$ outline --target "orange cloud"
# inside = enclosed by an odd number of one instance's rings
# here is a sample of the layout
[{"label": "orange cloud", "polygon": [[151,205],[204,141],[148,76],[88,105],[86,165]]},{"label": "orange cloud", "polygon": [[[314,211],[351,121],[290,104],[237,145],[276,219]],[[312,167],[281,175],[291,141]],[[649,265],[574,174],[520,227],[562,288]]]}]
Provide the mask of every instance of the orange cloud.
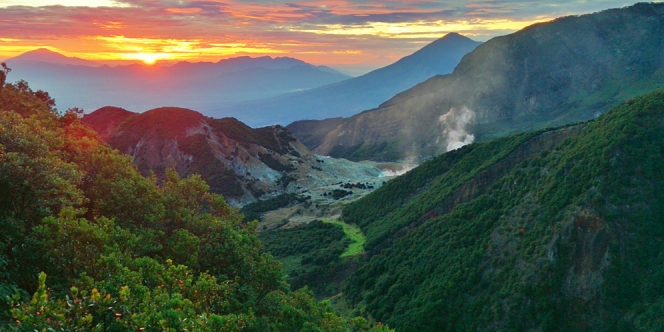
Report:
[{"label": "orange cloud", "polygon": [[623,0],[609,0],[593,2],[580,0],[554,0],[534,6],[532,1],[507,0],[495,1],[473,0],[464,1],[402,0],[369,1],[361,0],[275,0],[264,4],[258,1],[228,0],[179,0],[165,1],[143,0],[95,0],[99,7],[81,6],[92,2],[76,0],[77,6],[37,6],[48,1],[10,0],[10,4],[18,4],[22,6],[0,5],[0,58],[7,58],[38,47],[52,47],[67,55],[100,60],[152,59],[165,60],[215,61],[222,58],[240,55],[287,55],[318,64],[366,62],[381,55],[397,58],[411,53],[425,44],[450,32],[457,32],[483,40],[517,30],[531,24],[564,15],[585,13],[624,5]]},{"label": "orange cloud", "polygon": [[171,13],[182,14],[194,14],[199,13],[203,10],[200,8],[167,8],[164,10]]}]

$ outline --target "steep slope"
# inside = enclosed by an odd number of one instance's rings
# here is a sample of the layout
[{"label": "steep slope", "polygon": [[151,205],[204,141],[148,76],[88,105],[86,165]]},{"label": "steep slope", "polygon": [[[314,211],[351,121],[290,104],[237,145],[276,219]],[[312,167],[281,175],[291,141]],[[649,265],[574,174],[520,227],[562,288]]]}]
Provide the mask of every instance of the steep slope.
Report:
[{"label": "steep slope", "polygon": [[452,74],[433,78],[397,95],[377,108],[351,117],[321,138],[308,138],[314,142],[321,142],[319,146],[308,145],[313,151],[320,154],[357,159],[373,158],[385,153],[399,157],[410,156],[432,156],[477,139],[484,140],[505,135],[585,120],[598,116],[613,106],[641,93],[654,90],[664,84],[664,4],[639,4],[621,9],[614,9],[588,15],[560,18],[551,22],[533,25],[513,34],[495,38],[481,45],[464,57]]},{"label": "steep slope", "polygon": [[132,111],[139,111],[165,106],[176,105],[199,110],[205,113],[221,105],[246,100],[265,98],[342,81],[351,77],[324,67],[313,66],[298,59],[262,57],[257,58],[242,57],[222,60],[215,63],[204,62],[198,63],[189,63],[183,62],[170,66],[136,64],[132,65],[112,67],[66,66],[44,62],[24,62],[10,63],[13,80],[23,79],[30,81],[34,87],[46,90],[57,100],[59,109],[78,107],[88,110],[93,110],[106,105],[116,105]]},{"label": "steep slope", "polygon": [[[331,169],[333,163],[323,163],[286,130],[282,127],[276,126],[253,129],[233,118],[213,119],[191,110],[180,108],[160,108],[137,114],[113,107],[105,107],[83,117],[82,122],[90,125],[114,148],[131,156],[134,164],[142,174],[146,175],[153,171],[159,179],[163,179],[167,168],[173,167],[181,175],[197,173],[209,184],[213,192],[223,194],[231,204],[242,205],[262,197],[269,197],[288,192],[299,192],[315,186],[326,185],[343,180],[343,176],[337,180],[338,170]],[[348,165],[357,176],[377,177],[381,170],[365,165]]]},{"label": "steep slope", "polygon": [[303,120],[294,122],[285,127],[307,147],[318,147],[323,141],[326,134],[334,129],[346,120],[340,116],[335,118],[329,118],[322,120]]},{"label": "steep slope", "polygon": [[41,48],[23,53],[17,56],[6,60],[9,65],[25,64],[46,63],[58,65],[86,66],[93,67],[98,67],[103,65],[99,63],[75,57],[68,57],[56,52],[51,51],[45,48]]},{"label": "steep slope", "polygon": [[508,137],[490,142],[471,145],[431,160],[344,210],[346,221],[357,221],[369,238],[368,249],[373,249],[374,256],[347,281],[344,296],[356,309],[403,331],[447,330],[464,331],[491,330],[660,330],[664,296],[660,281],[663,273],[664,195],[660,189],[664,184],[664,89],[620,105],[597,120],[581,125]]},{"label": "steep slope", "polygon": [[387,99],[404,90],[433,76],[450,73],[459,62],[462,57],[480,44],[468,38],[455,33],[451,33],[391,65],[373,71],[361,76],[307,91],[298,92],[264,100],[243,103],[233,106],[219,108],[215,114],[219,116],[234,116],[253,126],[267,125],[276,123],[285,124],[298,120],[309,119],[320,119],[352,115],[369,108],[375,107]]}]

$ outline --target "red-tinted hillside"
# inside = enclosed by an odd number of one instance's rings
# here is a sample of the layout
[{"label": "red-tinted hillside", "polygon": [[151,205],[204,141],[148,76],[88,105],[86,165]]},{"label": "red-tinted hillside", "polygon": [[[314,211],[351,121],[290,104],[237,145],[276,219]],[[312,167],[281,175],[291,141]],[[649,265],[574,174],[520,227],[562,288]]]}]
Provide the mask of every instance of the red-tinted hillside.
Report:
[{"label": "red-tinted hillside", "polygon": [[107,140],[113,130],[125,120],[130,117],[138,113],[131,112],[121,108],[110,106],[105,106],[92,113],[86,115],[82,118],[82,122],[87,124],[95,130],[103,140]]}]

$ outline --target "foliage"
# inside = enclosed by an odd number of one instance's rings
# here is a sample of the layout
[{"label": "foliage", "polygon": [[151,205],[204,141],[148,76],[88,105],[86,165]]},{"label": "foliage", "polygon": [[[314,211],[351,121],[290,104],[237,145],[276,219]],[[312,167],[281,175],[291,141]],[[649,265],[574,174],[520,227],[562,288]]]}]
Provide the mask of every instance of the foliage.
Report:
[{"label": "foliage", "polygon": [[[489,189],[444,213],[427,215],[441,206],[449,192],[485,164],[495,165],[507,152],[525,141],[523,135],[474,146],[459,152],[459,158],[441,172],[432,166],[454,156],[442,156],[383,187],[359,202],[343,215],[358,221],[369,237],[379,225],[408,225],[422,216],[421,225],[394,239],[389,247],[379,252],[347,280],[344,295],[357,311],[406,331],[439,330],[655,330],[661,327],[661,305],[664,294],[660,280],[664,274],[663,251],[664,193],[660,190],[664,184],[664,139],[663,135],[664,89],[621,105],[585,127],[579,134],[551,148],[526,157],[494,181]],[[378,212],[381,199],[386,210],[373,219],[360,220],[359,205]],[[408,187],[408,180],[434,177],[429,185]],[[402,198],[386,191],[391,186],[405,186]],[[542,141],[552,135],[552,131],[540,133]]]},{"label": "foliage", "polygon": [[534,132],[501,139],[485,143],[467,146],[441,155],[419,166],[417,172],[408,172],[396,181],[390,181],[366,198],[349,204],[343,211],[343,217],[346,222],[359,225],[367,236],[367,247],[371,248],[379,245],[400,229],[417,222],[425,212],[429,212],[444,198],[448,196],[456,189],[483,170],[499,161],[516,149],[519,145],[541,132]]},{"label": "foliage", "polygon": [[306,225],[289,229],[282,229],[261,233],[260,238],[267,250],[284,264],[288,282],[296,288],[308,285],[319,297],[336,294],[336,288],[329,290],[330,281],[325,279],[330,270],[340,263],[340,256],[344,253],[350,242],[341,226],[316,220],[311,222]]},{"label": "foliage", "polygon": [[0,330],[102,331],[153,330],[176,331],[186,330],[269,331],[343,331],[348,324],[332,312],[329,307],[316,301],[308,290],[291,292],[284,280],[281,264],[264,251],[256,236],[256,223],[244,223],[237,210],[229,207],[221,196],[209,192],[209,187],[197,174],[182,178],[172,169],[165,171],[165,178],[158,187],[156,176],[142,177],[132,165],[131,161],[99,140],[94,132],[78,121],[82,111],[75,109],[59,114],[47,93],[31,90],[25,82],[3,85],[0,96],[0,293],[3,297]]},{"label": "foliage", "polygon": [[270,211],[289,206],[294,203],[301,203],[310,199],[310,196],[305,196],[292,193],[284,194],[264,200],[248,204],[242,207],[240,211],[245,216],[245,220],[249,221],[256,220],[261,220],[261,214]]}]

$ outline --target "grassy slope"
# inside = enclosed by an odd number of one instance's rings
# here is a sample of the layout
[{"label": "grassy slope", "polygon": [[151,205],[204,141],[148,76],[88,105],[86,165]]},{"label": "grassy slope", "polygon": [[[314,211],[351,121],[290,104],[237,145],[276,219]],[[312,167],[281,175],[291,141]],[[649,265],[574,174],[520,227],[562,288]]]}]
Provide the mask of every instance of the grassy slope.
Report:
[{"label": "grassy slope", "polygon": [[340,256],[341,258],[353,256],[364,252],[364,246],[366,242],[366,238],[361,230],[358,226],[349,224],[341,221],[324,220],[324,222],[341,226],[343,229],[345,235],[351,242],[348,247]]},{"label": "grassy slope", "polygon": [[[550,152],[544,152],[523,162],[492,186],[491,190],[467,203],[455,207],[449,214],[433,217],[374,257],[348,280],[344,292],[347,300],[359,310],[404,331],[441,330],[651,330],[662,329],[660,317],[664,312],[664,289],[661,285],[664,268],[662,257],[664,250],[664,193],[661,189],[664,185],[664,90],[623,104],[589,125],[579,136],[566,141]],[[526,136],[506,138],[486,154],[478,152],[491,147],[490,143],[458,152],[463,157],[437,174],[433,165],[448,157],[440,157],[349,207],[345,214],[347,221],[358,222],[366,232],[369,246],[382,236],[407,223],[438,200],[469,172],[476,172],[485,162],[492,163]],[[426,178],[428,170],[439,177],[426,187],[411,187],[408,180]],[[359,209],[376,212],[377,218],[367,218]],[[400,195],[386,191],[400,186],[404,188]]]}]

